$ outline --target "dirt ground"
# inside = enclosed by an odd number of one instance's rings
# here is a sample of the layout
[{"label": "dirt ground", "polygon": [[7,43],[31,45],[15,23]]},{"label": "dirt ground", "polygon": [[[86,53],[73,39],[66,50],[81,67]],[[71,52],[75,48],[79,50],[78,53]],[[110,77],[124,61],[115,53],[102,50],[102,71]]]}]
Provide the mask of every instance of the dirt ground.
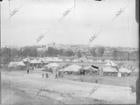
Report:
[{"label": "dirt ground", "polygon": [[90,75],[86,76],[88,75],[83,76],[79,75],[65,75],[65,77],[64,78],[77,81],[85,82],[96,83],[96,79],[97,80],[99,84],[113,85],[118,86],[122,86],[127,87],[134,86],[135,88],[137,76],[131,76],[118,78],[118,77],[109,76],[105,76],[101,77],[97,75]]},{"label": "dirt ground", "polygon": [[53,105],[57,104],[62,105],[64,104],[60,102],[55,100],[48,97],[37,97],[39,96],[32,95],[29,93],[28,93],[25,91],[15,86],[9,81],[2,81],[2,105]]},{"label": "dirt ground", "polygon": [[[76,97],[72,97],[68,95],[70,94],[63,94],[59,92],[51,89],[45,89],[45,85],[43,90],[42,86],[39,86],[39,83],[35,82],[35,80],[38,80],[38,75],[34,74],[33,76],[31,73],[31,75],[27,75],[26,72],[19,72],[15,71],[17,72],[8,72],[2,73],[2,101],[3,105],[56,105],[62,105],[66,103],[69,104],[90,104],[103,103],[107,103],[107,102],[90,98]],[[25,79],[26,77],[30,77],[26,80],[29,82],[27,83]],[[34,80],[28,81],[28,80],[32,78],[33,79],[34,77]],[[20,82],[23,81],[23,83]],[[27,84],[30,83],[30,85]],[[40,91],[40,92],[38,91],[39,89]],[[31,76],[32,75],[32,77],[29,76]],[[40,80],[40,77],[39,78]],[[62,96],[63,95],[63,98]]]},{"label": "dirt ground", "polygon": [[131,93],[130,88],[128,87],[124,87],[107,85],[91,83],[74,81],[69,80],[65,79],[58,79],[48,78],[50,79],[42,78],[41,72],[31,72],[30,74],[26,74],[26,71],[14,71],[10,72],[2,72],[2,101],[3,105],[46,105],[50,104],[52,105],[57,104],[61,105],[66,104],[89,104],[118,103],[116,102],[125,103],[135,103],[135,93]]}]

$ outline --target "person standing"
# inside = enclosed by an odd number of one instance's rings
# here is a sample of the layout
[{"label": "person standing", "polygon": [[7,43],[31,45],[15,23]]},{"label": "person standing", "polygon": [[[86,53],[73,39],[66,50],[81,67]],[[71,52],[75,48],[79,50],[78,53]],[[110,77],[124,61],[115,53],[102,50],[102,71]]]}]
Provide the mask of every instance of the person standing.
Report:
[{"label": "person standing", "polygon": [[30,64],[31,63],[27,62],[27,74],[29,74],[29,70]]},{"label": "person standing", "polygon": [[44,73],[42,73],[42,78],[44,78]]}]

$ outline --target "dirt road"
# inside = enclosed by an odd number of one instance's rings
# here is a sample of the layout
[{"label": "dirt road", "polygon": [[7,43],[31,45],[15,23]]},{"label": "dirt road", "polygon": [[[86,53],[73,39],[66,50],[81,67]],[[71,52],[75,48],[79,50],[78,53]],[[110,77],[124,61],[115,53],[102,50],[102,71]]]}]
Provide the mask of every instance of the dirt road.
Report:
[{"label": "dirt road", "polygon": [[48,97],[41,97],[33,95],[22,89],[18,87],[17,88],[14,84],[13,85],[11,81],[7,81],[3,80],[2,83],[2,105],[55,105],[57,104],[62,105],[64,104],[60,102]]},{"label": "dirt road", "polygon": [[[4,86],[3,95],[3,102],[4,104],[8,102],[10,103],[19,103],[16,105],[39,105],[37,104],[32,104],[35,103],[43,103],[40,105],[46,105],[46,102],[50,104],[62,104],[66,103],[73,104],[79,104],[86,103],[84,104],[111,103],[119,103],[117,102],[124,103],[135,103],[135,93],[131,93],[130,89],[131,88],[127,87],[114,86],[97,84],[82,82],[74,81],[59,79],[58,80],[54,79],[46,79],[41,77],[41,74],[37,73],[26,74],[26,72],[3,72],[2,74],[3,88]],[[6,94],[11,94],[7,96],[11,98],[7,98]],[[6,100],[11,100],[11,102],[10,101]],[[21,103],[23,104],[18,104]],[[17,104],[12,104],[15,105]]]}]

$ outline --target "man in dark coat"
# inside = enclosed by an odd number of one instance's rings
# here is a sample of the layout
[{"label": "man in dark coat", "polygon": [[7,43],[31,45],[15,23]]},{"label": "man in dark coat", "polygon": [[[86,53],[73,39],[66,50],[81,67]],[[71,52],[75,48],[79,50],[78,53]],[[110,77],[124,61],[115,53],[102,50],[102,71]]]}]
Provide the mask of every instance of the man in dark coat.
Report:
[{"label": "man in dark coat", "polygon": [[27,64],[27,74],[29,74],[30,63],[29,62],[25,63]]}]

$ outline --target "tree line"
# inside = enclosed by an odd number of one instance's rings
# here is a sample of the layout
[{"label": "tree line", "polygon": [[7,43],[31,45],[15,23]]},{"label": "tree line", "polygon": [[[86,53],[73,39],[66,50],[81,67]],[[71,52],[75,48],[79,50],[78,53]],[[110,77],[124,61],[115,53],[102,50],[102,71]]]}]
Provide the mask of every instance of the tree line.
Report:
[{"label": "tree line", "polygon": [[2,48],[0,54],[1,59],[1,63],[5,64],[11,62],[9,61],[13,61],[16,58],[34,57],[55,57],[60,56],[71,57],[75,57],[75,56],[79,58],[84,56],[88,56],[97,57],[101,59],[105,59],[110,57],[114,60],[138,60],[138,51],[134,51],[130,53],[130,52],[123,51],[119,51],[115,49],[113,51],[111,55],[107,56],[106,57],[107,58],[103,58],[105,57],[105,49],[104,47],[92,48],[90,48],[88,52],[90,54],[88,55],[84,52],[80,50],[76,51],[74,51],[71,49],[59,49],[52,47],[48,47],[48,49],[44,50],[37,50],[37,47],[23,47],[19,49],[14,48],[10,48],[4,47],[6,48]]}]

